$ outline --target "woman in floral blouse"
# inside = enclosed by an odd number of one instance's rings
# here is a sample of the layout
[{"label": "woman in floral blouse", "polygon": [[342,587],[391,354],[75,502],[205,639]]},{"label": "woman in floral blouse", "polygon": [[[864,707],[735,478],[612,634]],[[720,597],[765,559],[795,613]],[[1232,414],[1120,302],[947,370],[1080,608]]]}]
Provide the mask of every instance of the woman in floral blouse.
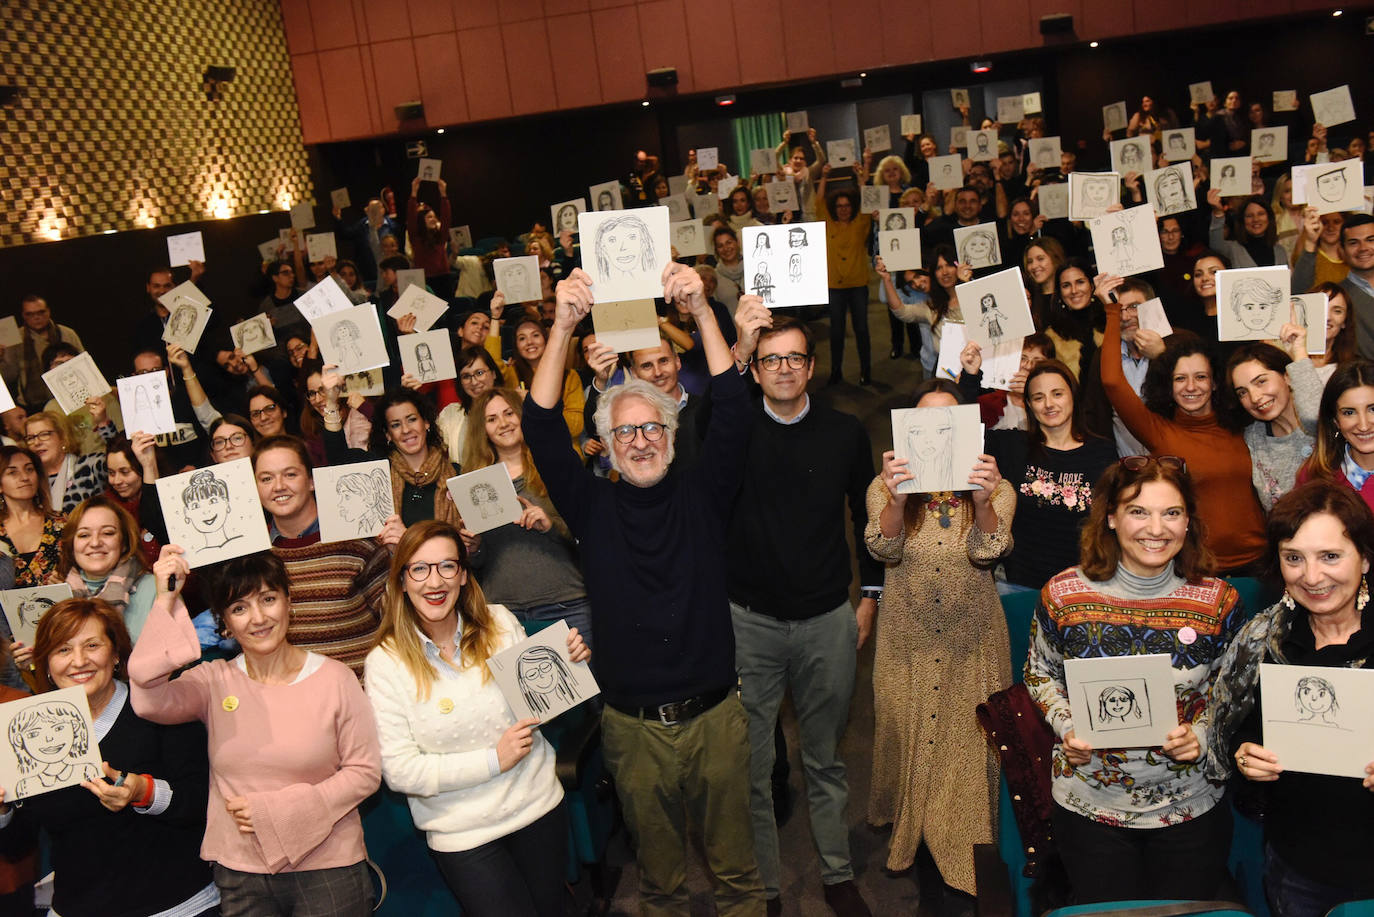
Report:
[{"label": "woman in floral blouse", "polygon": [[1027,375],[1023,393],[1027,411],[1027,430],[996,430],[988,433],[986,451],[995,457],[1000,470],[1017,490],[1017,506],[1012,528],[1013,548],[1005,558],[1006,583],[999,585],[1002,591],[1039,590],[1054,575],[1077,562],[1079,531],[1092,506],[1093,486],[1104,471],[1118,459],[1114,443],[1088,432],[1076,407],[1079,386],[1070,368],[1055,359],[1037,363]]},{"label": "woman in floral blouse", "polygon": [[47,480],[40,472],[41,464],[37,456],[28,449],[15,446],[0,446],[0,549],[13,558],[15,569],[15,588],[37,587],[61,581],[59,544],[64,525],[63,516],[52,511]]}]

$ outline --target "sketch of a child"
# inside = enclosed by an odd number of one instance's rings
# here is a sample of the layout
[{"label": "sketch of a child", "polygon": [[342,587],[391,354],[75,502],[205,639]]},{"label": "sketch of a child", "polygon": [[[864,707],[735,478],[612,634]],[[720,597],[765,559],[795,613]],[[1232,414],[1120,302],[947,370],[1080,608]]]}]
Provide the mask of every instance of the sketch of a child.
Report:
[{"label": "sketch of a child", "polygon": [[349,319],[344,319],[333,326],[330,332],[330,341],[336,351],[341,366],[351,366],[359,364],[364,360],[360,344],[361,333],[356,323]]},{"label": "sketch of a child", "polygon": [[437,370],[429,344],[422,342],[415,346],[414,352],[419,378],[423,381],[432,381],[437,375]]},{"label": "sketch of a child", "polygon": [[500,496],[495,487],[485,482],[473,484],[469,491],[469,496],[472,502],[477,508],[482,518],[487,519],[494,517],[499,513]]},{"label": "sketch of a child", "polygon": [[388,475],[379,468],[368,472],[352,472],[341,475],[336,482],[335,488],[339,501],[339,514],[343,521],[354,524],[360,537],[370,535],[380,529],[391,512],[391,483]]},{"label": "sketch of a child", "polygon": [[773,295],[774,285],[766,262],[760,262],[752,280],[751,290],[756,295],[761,296],[765,304],[774,302]]},{"label": "sketch of a child", "polygon": [[1339,726],[1335,716],[1339,708],[1334,686],[1325,678],[1314,675],[1307,675],[1298,679],[1295,688],[1294,702],[1299,718],[1298,722],[1326,726]]},{"label": "sketch of a child", "polygon": [[216,476],[212,469],[204,469],[193,474],[181,494],[185,521],[206,538],[204,548],[209,549],[219,548],[242,535],[230,533],[226,528],[230,511],[229,491],[227,483]]},{"label": "sketch of a child", "polygon": [[76,707],[64,700],[29,707],[14,717],[9,724],[8,739],[19,766],[21,777],[16,785],[15,796],[21,798],[76,781],[97,779],[100,775],[94,766],[77,760],[88,751],[90,739],[85,720]]},{"label": "sketch of a child", "polygon": [[630,212],[604,221],[597,229],[594,248],[599,274],[604,279],[615,277],[636,278],[651,272],[656,259],[648,228],[640,217]]},{"label": "sketch of a child", "polygon": [[954,476],[953,461],[953,415],[948,407],[921,409],[913,413],[906,432],[907,451],[910,456],[908,470],[918,491],[923,492],[946,489]]},{"label": "sketch of a child", "polygon": [[521,693],[533,714],[538,715],[550,711],[555,700],[574,705],[582,699],[566,662],[554,649],[544,646],[532,646],[521,653],[517,660],[517,678]]},{"label": "sketch of a child", "polygon": [[973,268],[986,267],[994,265],[994,256],[997,251],[997,240],[991,232],[979,229],[969,233],[963,239],[959,254],[959,261],[967,263]]},{"label": "sketch of a child", "polygon": [[980,311],[979,324],[984,325],[990,338],[997,339],[1003,335],[1002,322],[1006,320],[1006,316],[1002,314],[997,305],[995,297],[992,293],[986,293],[980,300]]},{"label": "sketch of a child", "polygon": [[1229,304],[1242,329],[1251,337],[1261,339],[1277,337],[1279,328],[1275,321],[1278,314],[1278,306],[1286,296],[1284,291],[1262,279],[1254,277],[1243,277],[1235,282],[1230,291]]},{"label": "sketch of a child", "polygon": [[1098,706],[1099,727],[1115,727],[1128,725],[1128,718],[1133,717],[1137,720],[1142,719],[1143,713],[1138,704],[1135,694],[1130,688],[1120,685],[1113,685],[1105,688],[1099,693]]}]

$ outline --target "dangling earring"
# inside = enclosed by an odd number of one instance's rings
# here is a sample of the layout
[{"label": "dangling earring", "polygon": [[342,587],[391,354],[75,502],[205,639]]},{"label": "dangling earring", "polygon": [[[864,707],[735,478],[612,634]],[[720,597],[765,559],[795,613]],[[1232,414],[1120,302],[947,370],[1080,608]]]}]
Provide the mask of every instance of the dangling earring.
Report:
[{"label": "dangling earring", "polygon": [[1370,601],[1370,592],[1367,580],[1362,579],[1356,602],[1357,611],[1362,611]]},{"label": "dangling earring", "polygon": [[1296,605],[1295,601],[1291,595],[1285,591],[1279,603],[1285,608],[1290,611],[1294,609]]}]

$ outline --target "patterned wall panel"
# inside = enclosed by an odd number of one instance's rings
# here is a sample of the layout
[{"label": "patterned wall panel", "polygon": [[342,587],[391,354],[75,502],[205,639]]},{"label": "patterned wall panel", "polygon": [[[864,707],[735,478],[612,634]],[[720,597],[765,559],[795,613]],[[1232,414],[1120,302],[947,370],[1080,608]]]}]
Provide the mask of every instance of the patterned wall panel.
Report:
[{"label": "patterned wall panel", "polygon": [[[0,112],[0,246],[10,246],[282,209],[313,194],[278,0],[0,0],[0,84],[21,87],[21,96]],[[224,87],[221,101],[208,101],[202,87],[203,72],[210,65],[236,68],[234,81]]]}]

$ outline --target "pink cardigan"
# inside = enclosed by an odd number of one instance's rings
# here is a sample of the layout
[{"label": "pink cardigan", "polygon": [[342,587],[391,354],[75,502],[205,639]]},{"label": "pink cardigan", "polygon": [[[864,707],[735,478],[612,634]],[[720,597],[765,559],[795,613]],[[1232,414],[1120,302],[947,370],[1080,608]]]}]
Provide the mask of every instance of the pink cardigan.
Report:
[{"label": "pink cardigan", "polygon": [[[354,865],[367,857],[357,806],[379,788],[381,776],[380,751],[372,708],[351,669],[327,657],[316,671],[292,685],[265,685],[252,680],[234,661],[214,661],[192,667],[170,682],[168,676],[200,658],[199,640],[184,605],[179,601],[170,615],[161,599],[154,606],[129,663],[132,703],[137,714],[156,723],[173,724],[199,719],[207,725],[211,783],[202,858],[242,872],[261,873],[293,872]],[[226,798],[247,797],[255,833],[243,835],[226,809]]]}]

